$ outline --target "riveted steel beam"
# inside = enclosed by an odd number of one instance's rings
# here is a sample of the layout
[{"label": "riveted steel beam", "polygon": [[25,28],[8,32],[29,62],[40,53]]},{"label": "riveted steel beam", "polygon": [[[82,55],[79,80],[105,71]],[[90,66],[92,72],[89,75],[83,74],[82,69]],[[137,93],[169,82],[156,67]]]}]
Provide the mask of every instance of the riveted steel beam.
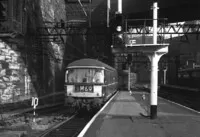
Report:
[{"label": "riveted steel beam", "polygon": [[[166,25],[158,26],[158,34],[200,34],[200,24],[180,24],[176,25]],[[130,30],[126,33],[129,34],[153,34],[153,27],[151,26],[128,26],[128,30]]]}]

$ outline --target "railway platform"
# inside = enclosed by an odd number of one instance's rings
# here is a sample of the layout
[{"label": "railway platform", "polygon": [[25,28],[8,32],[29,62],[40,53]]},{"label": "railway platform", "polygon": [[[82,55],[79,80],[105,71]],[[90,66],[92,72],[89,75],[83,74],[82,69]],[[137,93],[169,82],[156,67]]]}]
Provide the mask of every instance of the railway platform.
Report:
[{"label": "railway platform", "polygon": [[78,137],[198,137],[200,134],[200,115],[199,113],[185,107],[169,101],[162,98],[158,98],[158,114],[157,112],[158,117],[155,119],[150,119],[149,114],[149,95],[148,93],[133,91],[132,95],[126,91],[119,91],[113,98],[99,114],[94,120],[89,122],[79,135]]}]

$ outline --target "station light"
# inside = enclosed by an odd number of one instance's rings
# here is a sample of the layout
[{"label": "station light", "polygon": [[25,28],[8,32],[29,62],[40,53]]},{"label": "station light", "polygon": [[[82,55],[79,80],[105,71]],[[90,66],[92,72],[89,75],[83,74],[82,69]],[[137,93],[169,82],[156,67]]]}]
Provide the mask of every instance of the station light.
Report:
[{"label": "station light", "polygon": [[117,26],[116,28],[117,32],[121,32],[122,30],[122,26]]},{"label": "station light", "polygon": [[115,46],[122,46],[123,44],[124,39],[123,41],[124,38],[123,33],[123,15],[120,13],[116,12],[115,15],[115,19],[113,21],[115,22],[113,22],[114,24],[112,26],[113,33],[114,39],[113,38],[114,42],[113,40]]},{"label": "station light", "polygon": [[116,26],[115,24],[116,28],[117,33],[118,32],[122,32],[123,30],[123,17],[121,13],[116,13],[115,16],[115,22]]}]

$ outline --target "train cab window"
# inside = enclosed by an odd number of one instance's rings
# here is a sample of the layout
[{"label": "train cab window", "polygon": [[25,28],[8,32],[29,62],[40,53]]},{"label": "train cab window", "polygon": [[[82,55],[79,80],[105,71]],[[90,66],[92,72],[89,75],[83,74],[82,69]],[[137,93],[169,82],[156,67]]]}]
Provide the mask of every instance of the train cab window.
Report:
[{"label": "train cab window", "polygon": [[96,69],[95,74],[93,78],[93,82],[96,83],[103,83],[104,81],[104,73],[103,69]]},{"label": "train cab window", "polygon": [[68,83],[103,83],[104,81],[104,71],[103,69],[89,68],[75,68],[71,69],[68,69],[68,74],[65,76],[68,78],[66,78]]}]

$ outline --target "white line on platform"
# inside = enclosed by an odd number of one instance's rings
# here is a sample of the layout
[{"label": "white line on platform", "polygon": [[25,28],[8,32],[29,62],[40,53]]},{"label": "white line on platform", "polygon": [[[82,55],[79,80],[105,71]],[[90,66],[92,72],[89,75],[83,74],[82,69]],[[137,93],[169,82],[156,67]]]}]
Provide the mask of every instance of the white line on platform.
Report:
[{"label": "white line on platform", "polygon": [[109,99],[106,104],[101,108],[95,116],[93,116],[93,117],[87,124],[79,134],[77,137],[83,137],[91,125],[95,120],[97,117],[98,115],[99,117],[99,115],[111,101],[118,93],[118,91],[111,99],[110,97],[110,101]]},{"label": "white line on platform", "polygon": [[200,114],[200,112],[193,109],[180,104],[169,100],[158,96],[158,98],[165,100],[169,102],[177,105],[187,109],[193,112]]}]

